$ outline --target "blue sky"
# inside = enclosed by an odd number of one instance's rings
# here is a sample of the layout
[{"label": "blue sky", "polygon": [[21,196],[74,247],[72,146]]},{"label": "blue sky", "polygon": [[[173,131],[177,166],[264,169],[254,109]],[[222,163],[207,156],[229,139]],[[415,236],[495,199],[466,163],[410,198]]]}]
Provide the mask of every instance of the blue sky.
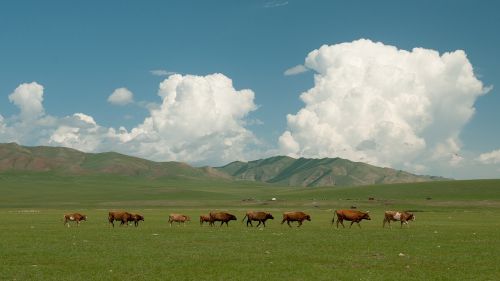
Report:
[{"label": "blue sky", "polygon": [[[0,119],[0,142],[15,141],[25,145],[64,145],[91,152],[112,150],[160,161],[185,161],[195,165],[218,165],[240,159],[249,160],[279,154],[286,154],[297,157],[342,157],[421,173],[463,178],[499,177],[500,171],[500,133],[498,129],[500,97],[497,89],[500,84],[500,67],[497,53],[500,49],[499,18],[500,5],[493,1],[338,1],[289,1],[5,1],[0,4]],[[349,43],[350,52],[364,48],[375,49],[377,42],[383,44],[382,53],[392,47],[410,52],[415,48],[437,51],[439,55],[463,49],[466,59],[463,63],[472,65],[474,78],[482,83],[480,89],[463,95],[474,96],[457,102],[442,98],[438,109],[429,110],[416,124],[404,119],[401,131],[390,131],[399,136],[390,139],[376,136],[382,134],[379,127],[366,127],[365,118],[351,125],[358,128],[358,133],[343,131],[340,123],[330,124],[321,115],[324,110],[314,97],[306,104],[300,95],[316,87],[315,75],[327,81],[338,81],[305,61],[309,53],[325,45],[332,47],[342,43]],[[325,142],[311,142],[303,137],[324,138],[324,129],[311,130],[299,124],[302,109],[316,114],[320,121],[309,126],[326,124],[337,137]],[[192,101],[200,101],[206,87],[228,94],[220,98],[212,90],[206,106],[231,106],[218,116],[195,118],[193,113],[205,114],[203,104],[192,105]],[[397,138],[406,138],[416,149],[409,154],[401,152],[392,158],[384,147],[398,146]],[[126,88],[134,97],[121,106],[108,101],[111,94],[118,88]],[[439,137],[431,132],[446,126],[447,117],[459,119],[447,135]],[[176,97],[181,100],[175,110],[164,102],[172,94],[167,87],[179,85]],[[360,127],[376,132],[354,145],[349,145],[361,132]],[[451,115],[461,106],[474,110],[473,114],[467,117]],[[297,65],[305,65],[306,72],[285,76],[285,71]],[[337,102],[338,90],[317,94]],[[172,81],[160,86],[173,73],[180,75],[177,82]],[[328,58],[323,61],[338,70],[344,68]],[[458,82],[452,80],[444,92],[453,92]],[[24,120],[22,116],[30,114],[43,121]],[[31,94],[40,105],[26,105]],[[405,128],[411,126],[426,123],[426,129]],[[228,80],[233,84],[229,89],[219,84]],[[361,48],[360,38],[372,41]],[[434,88],[433,82],[422,82],[426,88]],[[376,89],[376,83],[368,85],[363,89]],[[396,113],[390,113],[392,120],[400,120]],[[153,75],[154,70],[160,70],[166,75]],[[450,157],[432,157],[442,152]],[[440,113],[436,111],[450,111],[450,115]],[[294,120],[287,119],[287,115],[296,116]],[[241,93],[248,88],[252,94]],[[377,150],[370,152],[359,147]],[[342,106],[334,110],[348,110]],[[151,117],[153,125],[145,121]],[[344,111],[343,120],[349,118]],[[399,105],[390,103],[389,108]]]}]

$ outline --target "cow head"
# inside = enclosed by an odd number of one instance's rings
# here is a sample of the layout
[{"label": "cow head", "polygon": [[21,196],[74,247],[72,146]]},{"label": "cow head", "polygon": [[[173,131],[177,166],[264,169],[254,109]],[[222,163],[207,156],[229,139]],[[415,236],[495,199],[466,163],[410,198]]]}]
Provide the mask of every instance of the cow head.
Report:
[{"label": "cow head", "polygon": [[273,214],[267,213],[266,212],[266,217],[264,218],[269,219],[273,219],[275,218],[271,215]]},{"label": "cow head", "polygon": [[406,217],[407,222],[408,221],[414,221],[415,219],[415,218],[414,214],[413,214],[409,212],[406,212],[404,213]]},{"label": "cow head", "polygon": [[142,215],[136,214],[136,220],[139,221],[144,221],[144,217]]},{"label": "cow head", "polygon": [[229,214],[229,220],[237,220],[236,216],[235,216],[231,214]]},{"label": "cow head", "polygon": [[82,220],[86,221],[87,220],[87,216],[85,215],[83,215],[82,218]]},{"label": "cow head", "polygon": [[306,215],[305,218],[306,220],[311,221],[311,219],[310,215]]},{"label": "cow head", "polygon": [[368,220],[372,220],[371,219],[368,212],[366,212],[365,214],[364,212],[362,219]]}]

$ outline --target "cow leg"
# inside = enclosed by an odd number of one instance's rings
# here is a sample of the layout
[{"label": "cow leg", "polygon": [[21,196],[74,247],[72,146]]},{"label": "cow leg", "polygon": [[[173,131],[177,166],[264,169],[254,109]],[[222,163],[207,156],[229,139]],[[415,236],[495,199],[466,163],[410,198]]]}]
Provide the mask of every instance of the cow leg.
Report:
[{"label": "cow leg", "polygon": [[361,228],[359,221],[357,222],[356,222],[359,228]]},{"label": "cow leg", "polygon": [[343,223],[343,219],[338,219],[337,222],[337,229],[338,227],[339,221],[340,223],[343,227],[344,229],[345,227],[345,225]]},{"label": "cow leg", "polygon": [[287,220],[285,219],[283,219],[281,223],[282,224]]},{"label": "cow leg", "polygon": [[296,227],[300,227],[302,225],[302,221],[300,219],[298,222],[298,226]]},{"label": "cow leg", "polygon": [[[258,228],[262,222],[263,223],[263,221],[259,220],[259,222],[257,226]],[[265,228],[265,223],[262,225],[264,225]]]},{"label": "cow leg", "polygon": [[354,222],[355,221],[351,221],[350,228],[351,228]]},{"label": "cow leg", "polygon": [[291,228],[290,221],[287,221],[288,226]]},{"label": "cow leg", "polygon": [[220,228],[224,223],[224,221],[221,221]]}]

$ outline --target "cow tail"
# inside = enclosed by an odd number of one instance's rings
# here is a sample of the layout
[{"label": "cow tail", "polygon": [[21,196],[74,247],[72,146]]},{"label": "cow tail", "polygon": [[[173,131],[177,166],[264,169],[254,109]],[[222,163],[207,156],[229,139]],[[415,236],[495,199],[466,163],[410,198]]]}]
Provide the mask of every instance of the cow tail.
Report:
[{"label": "cow tail", "polygon": [[333,212],[332,220],[331,221],[332,226],[334,223],[336,211],[335,209]]}]

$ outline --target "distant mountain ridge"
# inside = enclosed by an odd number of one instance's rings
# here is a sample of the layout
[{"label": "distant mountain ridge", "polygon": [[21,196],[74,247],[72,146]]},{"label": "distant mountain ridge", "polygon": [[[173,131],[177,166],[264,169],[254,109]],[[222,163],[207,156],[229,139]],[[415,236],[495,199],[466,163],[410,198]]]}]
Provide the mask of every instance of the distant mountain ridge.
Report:
[{"label": "distant mountain ridge", "polygon": [[417,182],[440,180],[445,178],[426,176],[421,176],[388,168],[382,168],[359,162],[354,162],[339,158],[309,159],[304,158],[296,159],[285,156],[279,156],[247,162],[236,161],[221,167],[208,167],[196,168],[184,163],[176,162],[156,162],[112,152],[100,153],[85,153],[71,148],[42,146],[34,147],[21,146],[15,143],[0,144],[0,173],[11,172],[49,172],[62,175],[82,175],[109,174],[125,176],[136,176],[148,178],[182,178],[201,179],[242,180],[263,182],[271,184],[294,186],[346,186],[375,184]]},{"label": "distant mountain ridge", "polygon": [[247,162],[233,162],[225,166],[217,168],[237,179],[259,181],[283,185],[296,186],[344,186],[417,182],[443,180],[445,178],[430,176],[416,175],[403,171],[387,168],[382,168],[360,162],[354,162],[340,158],[334,158],[312,159],[302,158],[296,159],[285,156],[277,156],[266,159]]}]

